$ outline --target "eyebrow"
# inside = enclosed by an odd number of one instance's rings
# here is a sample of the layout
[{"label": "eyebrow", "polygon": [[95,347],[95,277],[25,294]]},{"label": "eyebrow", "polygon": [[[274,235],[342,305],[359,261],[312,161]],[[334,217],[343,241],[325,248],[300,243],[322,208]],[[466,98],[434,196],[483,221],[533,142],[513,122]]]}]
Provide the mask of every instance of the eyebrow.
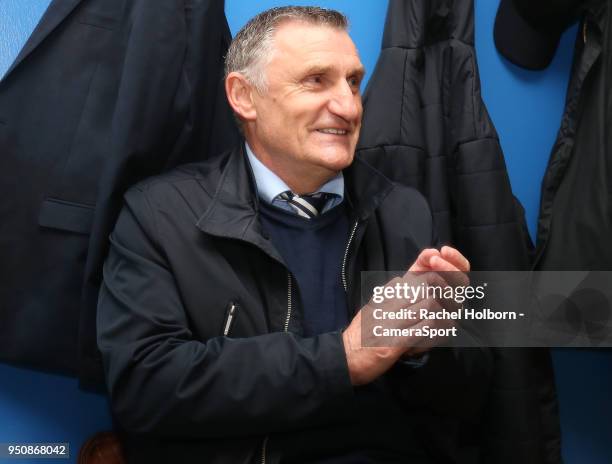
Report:
[{"label": "eyebrow", "polygon": [[[315,65],[308,68],[304,73],[304,75],[320,74],[324,74],[328,73],[333,70],[331,66]],[[355,75],[362,79],[365,74],[365,69],[362,65],[353,69],[350,74]]]}]

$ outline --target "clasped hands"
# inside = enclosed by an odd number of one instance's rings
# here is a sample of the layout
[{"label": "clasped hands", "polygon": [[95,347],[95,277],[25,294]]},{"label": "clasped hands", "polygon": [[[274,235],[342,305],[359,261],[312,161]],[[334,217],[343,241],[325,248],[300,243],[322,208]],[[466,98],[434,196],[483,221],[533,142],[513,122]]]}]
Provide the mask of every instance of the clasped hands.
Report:
[{"label": "clasped hands", "polygon": [[[369,383],[388,370],[401,357],[421,353],[442,342],[440,338],[409,337],[401,343],[389,344],[389,346],[375,346],[368,338],[362,339],[363,312],[372,310],[373,302],[369,301],[356,315],[342,334],[351,383],[357,385]],[[408,282],[410,286],[415,284],[415,278],[429,285],[448,287],[464,286],[470,284],[466,274],[470,269],[470,263],[458,250],[445,245],[441,250],[433,249],[424,249],[404,276],[392,280],[385,285],[392,286]],[[400,299],[393,299],[384,303],[385,309],[391,311],[410,306],[425,308],[430,312],[443,310],[441,299],[426,298],[417,302]],[[446,319],[423,320],[418,318],[393,322],[397,328],[416,327],[426,323],[432,328],[447,328],[454,323]],[[371,333],[365,337],[375,337]]]}]

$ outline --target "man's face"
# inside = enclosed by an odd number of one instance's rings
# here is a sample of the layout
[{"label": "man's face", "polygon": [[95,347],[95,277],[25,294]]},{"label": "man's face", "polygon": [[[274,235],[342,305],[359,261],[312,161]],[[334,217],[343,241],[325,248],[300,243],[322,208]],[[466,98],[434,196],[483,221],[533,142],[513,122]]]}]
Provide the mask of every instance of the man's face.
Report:
[{"label": "man's face", "polygon": [[249,142],[263,162],[280,175],[289,172],[293,176],[313,176],[323,179],[332,177],[352,162],[361,124],[362,106],[359,87],[364,73],[363,67],[354,44],[346,32],[329,27],[312,25],[303,22],[289,21],[279,27],[274,37],[274,45],[271,58],[265,69],[268,90],[262,94],[254,92],[254,103],[257,115],[247,131]]}]

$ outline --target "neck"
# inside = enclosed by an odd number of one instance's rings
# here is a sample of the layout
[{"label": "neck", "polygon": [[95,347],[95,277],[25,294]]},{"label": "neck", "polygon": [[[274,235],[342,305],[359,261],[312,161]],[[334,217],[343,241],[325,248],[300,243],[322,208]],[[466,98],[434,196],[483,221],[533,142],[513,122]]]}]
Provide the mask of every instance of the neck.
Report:
[{"label": "neck", "polygon": [[300,195],[308,194],[316,192],[327,182],[338,174],[335,172],[330,172],[326,175],[313,175],[312,168],[304,169],[303,171],[294,169],[285,175],[281,172],[276,171],[271,166],[266,166],[278,175],[289,187],[293,193]]},{"label": "neck", "polygon": [[286,157],[275,157],[269,156],[266,150],[254,140],[246,140],[256,158],[265,166],[277,175],[291,190],[295,194],[302,195],[316,192],[327,182],[336,176],[338,172],[327,169],[317,166],[308,165],[297,160]]}]

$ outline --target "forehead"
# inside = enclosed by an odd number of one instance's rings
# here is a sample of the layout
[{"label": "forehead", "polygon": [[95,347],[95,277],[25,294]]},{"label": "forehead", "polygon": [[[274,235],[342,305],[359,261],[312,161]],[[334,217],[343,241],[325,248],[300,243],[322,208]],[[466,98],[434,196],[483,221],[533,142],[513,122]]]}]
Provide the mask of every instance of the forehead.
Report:
[{"label": "forehead", "polygon": [[285,63],[293,67],[305,67],[315,64],[323,64],[354,68],[362,67],[358,52],[355,45],[347,32],[344,30],[324,25],[316,25],[299,21],[291,20],[281,24],[275,33],[274,38],[273,56],[270,62]]}]

